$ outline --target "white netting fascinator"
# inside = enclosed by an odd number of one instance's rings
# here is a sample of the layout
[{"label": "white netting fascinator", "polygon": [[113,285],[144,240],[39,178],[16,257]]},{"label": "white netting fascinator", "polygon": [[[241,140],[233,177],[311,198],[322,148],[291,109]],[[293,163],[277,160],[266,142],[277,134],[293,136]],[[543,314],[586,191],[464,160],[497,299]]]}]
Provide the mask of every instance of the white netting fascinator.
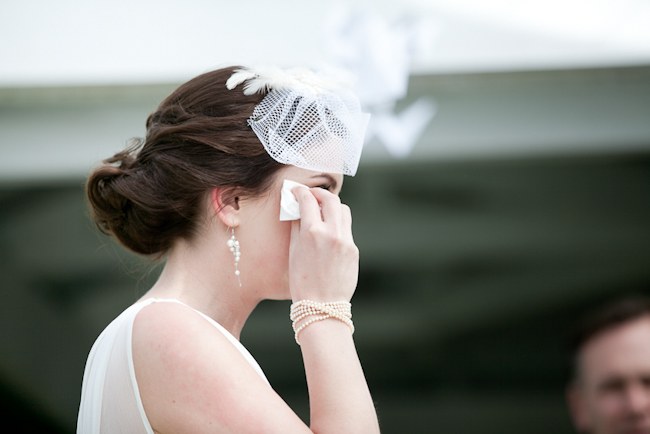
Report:
[{"label": "white netting fascinator", "polygon": [[270,156],[281,163],[321,172],[341,173],[352,176],[356,173],[361,155],[369,114],[362,112],[358,98],[352,92],[336,81],[317,74],[310,70],[297,68],[284,70],[276,67],[261,67],[237,69],[225,84],[231,90],[245,82],[243,93],[249,95],[259,92],[267,94],[255,108],[248,122]]}]

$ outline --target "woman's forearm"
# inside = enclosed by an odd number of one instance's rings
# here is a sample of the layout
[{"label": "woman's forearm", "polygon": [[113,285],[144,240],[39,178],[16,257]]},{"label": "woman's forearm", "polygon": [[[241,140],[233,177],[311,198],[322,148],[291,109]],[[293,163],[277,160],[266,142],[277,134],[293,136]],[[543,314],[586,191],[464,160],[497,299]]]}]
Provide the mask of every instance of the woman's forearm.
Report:
[{"label": "woman's forearm", "polygon": [[312,324],[300,333],[300,340],[310,398],[311,428],[316,434],[343,433],[359,433],[366,434],[379,433],[378,421],[376,412],[349,328],[342,322],[331,319]]}]

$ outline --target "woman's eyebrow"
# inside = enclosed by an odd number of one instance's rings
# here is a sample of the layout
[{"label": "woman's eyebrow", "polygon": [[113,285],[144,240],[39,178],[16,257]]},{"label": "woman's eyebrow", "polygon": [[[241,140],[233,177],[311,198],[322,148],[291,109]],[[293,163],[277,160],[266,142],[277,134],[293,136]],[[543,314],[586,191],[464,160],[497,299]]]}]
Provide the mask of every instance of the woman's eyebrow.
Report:
[{"label": "woman's eyebrow", "polygon": [[338,185],[337,181],[330,175],[325,173],[320,173],[322,174],[315,175],[310,178],[321,178],[319,177],[325,178],[329,181],[328,182],[333,190],[337,190],[336,189]]}]

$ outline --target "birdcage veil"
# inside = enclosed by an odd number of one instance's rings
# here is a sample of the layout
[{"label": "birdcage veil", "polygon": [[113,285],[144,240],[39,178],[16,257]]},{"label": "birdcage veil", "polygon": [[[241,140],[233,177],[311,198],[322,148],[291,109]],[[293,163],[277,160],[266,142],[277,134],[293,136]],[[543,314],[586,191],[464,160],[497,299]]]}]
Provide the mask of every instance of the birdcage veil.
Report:
[{"label": "birdcage veil", "polygon": [[243,83],[245,94],[250,95],[259,92],[267,94],[255,108],[248,122],[270,156],[281,163],[316,171],[338,173],[353,176],[357,170],[363,146],[366,128],[369,120],[369,114],[363,112],[357,97],[339,81],[303,68],[281,69],[276,67],[238,68],[225,85],[231,90]]}]

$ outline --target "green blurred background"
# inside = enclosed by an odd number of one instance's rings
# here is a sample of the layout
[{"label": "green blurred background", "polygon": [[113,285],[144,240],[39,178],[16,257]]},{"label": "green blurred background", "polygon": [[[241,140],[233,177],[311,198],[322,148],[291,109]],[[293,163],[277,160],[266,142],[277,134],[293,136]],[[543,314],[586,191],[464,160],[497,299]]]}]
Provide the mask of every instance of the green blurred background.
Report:
[{"label": "green blurred background", "polygon": [[[378,142],[367,145],[357,177],[346,179],[342,197],[353,209],[355,239],[361,251],[361,276],[354,300],[355,338],[385,433],[523,434],[573,433],[562,395],[569,374],[566,336],[577,317],[594,306],[627,293],[650,293],[650,68],[650,63],[631,65],[604,65],[445,72],[412,72],[407,97],[398,103],[398,110],[423,96],[434,98],[439,109],[408,157],[395,160]],[[84,363],[92,342],[108,322],[143,293],[155,278],[160,267],[126,252],[96,230],[88,218],[83,193],[84,176],[99,158],[121,148],[129,137],[142,134],[146,116],[181,80],[152,82],[0,86],[0,271],[3,300],[0,304],[0,411],[7,426],[18,426],[12,432],[74,432]],[[265,302],[255,311],[241,338],[263,368],[272,384],[302,417],[307,417],[307,396],[301,361],[288,318],[289,302]]]}]

